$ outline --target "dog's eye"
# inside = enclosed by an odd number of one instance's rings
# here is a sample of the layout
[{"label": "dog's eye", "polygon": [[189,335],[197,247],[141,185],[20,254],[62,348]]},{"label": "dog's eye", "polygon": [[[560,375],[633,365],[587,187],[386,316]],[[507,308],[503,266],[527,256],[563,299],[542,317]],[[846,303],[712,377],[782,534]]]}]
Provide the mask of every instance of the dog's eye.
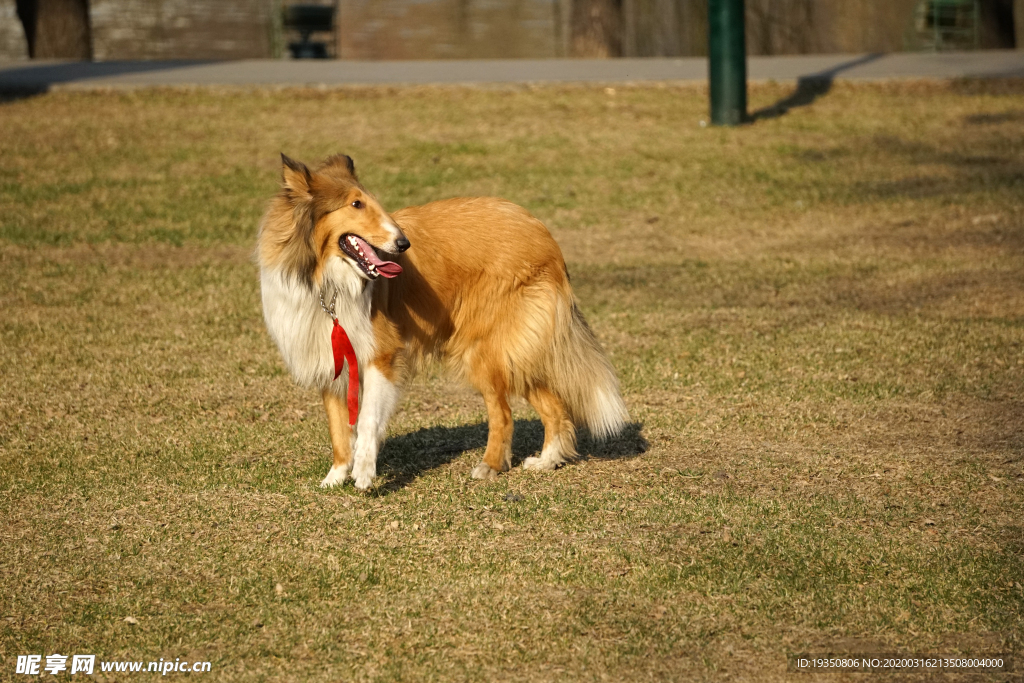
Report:
[{"label": "dog's eye", "polygon": [[351,203],[352,207],[356,209],[362,209],[364,205],[362,201],[358,200],[356,200]]}]

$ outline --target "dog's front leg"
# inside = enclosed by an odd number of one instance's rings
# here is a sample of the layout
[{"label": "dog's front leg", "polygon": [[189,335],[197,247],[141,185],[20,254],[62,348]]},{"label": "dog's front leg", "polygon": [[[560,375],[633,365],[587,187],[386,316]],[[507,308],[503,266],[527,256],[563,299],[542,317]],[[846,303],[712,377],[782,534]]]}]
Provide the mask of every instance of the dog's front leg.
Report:
[{"label": "dog's front leg", "polygon": [[348,408],[344,399],[327,389],[322,394],[331,439],[333,456],[332,468],[322,482],[320,487],[331,487],[344,483],[352,468],[352,455],[351,438],[352,432],[349,422]]},{"label": "dog's front leg", "polygon": [[362,380],[363,386],[362,400],[359,411],[356,432],[353,472],[356,489],[365,490],[369,488],[376,473],[376,460],[380,444],[386,432],[387,423],[397,405],[400,394],[398,386],[387,379],[381,371],[373,365],[369,365],[364,373]]}]

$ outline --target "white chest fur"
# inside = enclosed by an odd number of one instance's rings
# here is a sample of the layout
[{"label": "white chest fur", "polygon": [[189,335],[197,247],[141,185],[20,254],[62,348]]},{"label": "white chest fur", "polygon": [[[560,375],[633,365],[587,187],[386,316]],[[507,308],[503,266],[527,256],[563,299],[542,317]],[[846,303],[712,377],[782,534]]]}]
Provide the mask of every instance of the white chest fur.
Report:
[{"label": "white chest fur", "polygon": [[[276,269],[263,268],[261,272],[261,287],[264,316],[268,330],[278,347],[286,365],[297,383],[308,388],[325,389],[334,382],[338,382],[337,393],[343,394],[348,374],[344,372],[334,381],[334,359],[331,345],[332,319],[320,306],[320,290],[300,283],[297,278]],[[332,257],[325,266],[323,285],[324,301],[329,304],[336,290],[335,314],[351,340],[362,371],[373,358],[374,341],[370,315],[372,283],[367,284],[339,257]]]}]

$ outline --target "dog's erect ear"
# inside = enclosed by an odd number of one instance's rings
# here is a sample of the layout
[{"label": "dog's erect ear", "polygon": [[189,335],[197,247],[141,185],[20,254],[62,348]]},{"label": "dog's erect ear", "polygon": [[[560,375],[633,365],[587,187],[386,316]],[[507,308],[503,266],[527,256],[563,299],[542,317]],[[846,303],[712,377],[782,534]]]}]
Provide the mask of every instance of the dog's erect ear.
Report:
[{"label": "dog's erect ear", "polygon": [[343,156],[346,163],[349,171],[355,179],[357,177],[354,162],[350,156],[346,155],[340,155]]},{"label": "dog's erect ear", "polygon": [[283,181],[284,187],[300,198],[310,198],[311,173],[305,164],[294,160],[282,153],[281,155],[283,166]]},{"label": "dog's erect ear", "polygon": [[343,154],[335,154],[328,158],[324,163],[323,169],[335,167],[340,167],[346,169],[349,175],[351,175],[354,180],[358,180],[355,169],[354,162],[350,156]]}]

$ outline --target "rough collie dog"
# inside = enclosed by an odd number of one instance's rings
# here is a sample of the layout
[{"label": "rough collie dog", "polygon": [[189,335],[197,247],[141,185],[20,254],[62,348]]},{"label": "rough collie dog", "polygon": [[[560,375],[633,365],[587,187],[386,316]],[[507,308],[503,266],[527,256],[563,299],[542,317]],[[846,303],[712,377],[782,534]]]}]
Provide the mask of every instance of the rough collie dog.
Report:
[{"label": "rough collie dog", "polygon": [[404,380],[422,358],[438,357],[481,392],[487,408],[489,431],[484,460],[471,471],[474,479],[491,479],[510,469],[513,425],[508,396],[524,396],[538,411],[546,431],[540,455],[524,460],[524,469],[552,470],[576,455],[576,425],[584,425],[598,438],[618,433],[627,418],[616,376],[576,304],[560,249],[544,225],[521,207],[495,198],[459,198],[406,208],[389,215],[358,180],[351,157],[335,155],[314,170],[283,155],[283,185],[261,223],[257,249],[265,322],[293,377],[300,385],[321,390],[333,449],[333,465],[321,486],[340,485],[351,475],[358,490],[369,489],[376,474],[376,457]]}]

